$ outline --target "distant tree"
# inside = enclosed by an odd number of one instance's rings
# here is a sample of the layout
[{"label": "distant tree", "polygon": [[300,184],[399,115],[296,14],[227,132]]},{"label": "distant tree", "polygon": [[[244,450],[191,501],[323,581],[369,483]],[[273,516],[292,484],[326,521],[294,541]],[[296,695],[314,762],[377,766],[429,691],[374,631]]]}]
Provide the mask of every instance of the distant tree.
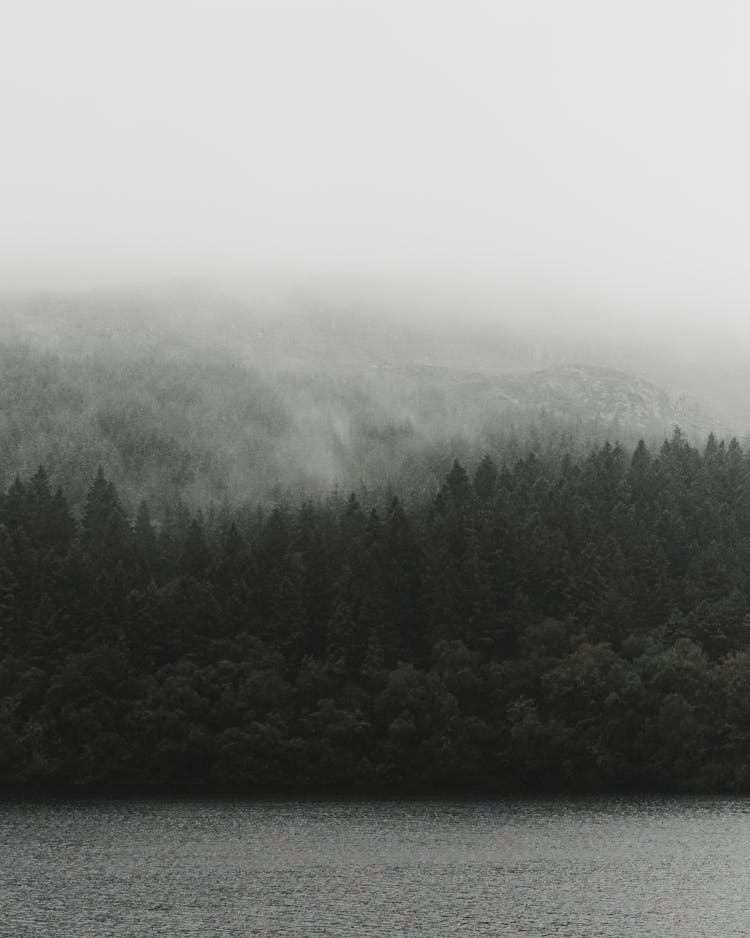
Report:
[{"label": "distant tree", "polygon": [[498,488],[499,476],[499,472],[495,463],[489,455],[485,455],[479,465],[474,475],[473,483],[474,491],[480,502],[485,503],[489,501],[495,494]]},{"label": "distant tree", "polygon": [[18,621],[17,597],[18,585],[16,578],[11,569],[13,548],[10,534],[4,526],[0,524],[0,647],[8,649],[13,647],[11,643],[15,640]]},{"label": "distant tree", "polygon": [[67,500],[61,488],[57,488],[48,509],[45,528],[45,539],[61,557],[66,554],[70,547],[76,534],[76,524],[69,508]]},{"label": "distant tree", "polygon": [[105,565],[125,560],[128,556],[130,545],[130,531],[127,519],[114,485],[105,479],[101,465],[95,479],[87,495],[81,525],[81,545],[91,560],[98,564]]},{"label": "distant tree", "polygon": [[191,521],[183,547],[179,566],[179,570],[182,575],[198,578],[206,572],[211,558],[204,534],[202,518],[198,516]]},{"label": "distant tree", "polygon": [[145,499],[142,499],[138,508],[133,533],[133,546],[136,562],[140,568],[143,580],[147,581],[158,575],[159,553],[156,532],[152,521],[149,507]]}]

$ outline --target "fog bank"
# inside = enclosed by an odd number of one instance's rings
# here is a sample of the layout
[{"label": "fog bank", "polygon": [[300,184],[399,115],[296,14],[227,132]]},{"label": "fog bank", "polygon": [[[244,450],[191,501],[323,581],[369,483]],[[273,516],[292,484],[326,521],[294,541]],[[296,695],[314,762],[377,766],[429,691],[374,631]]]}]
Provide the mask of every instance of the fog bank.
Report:
[{"label": "fog bank", "polygon": [[748,267],[750,196],[747,173],[750,133],[745,120],[750,72],[745,46],[750,10],[728,0],[712,4],[659,0],[616,5],[544,0],[522,3],[332,0],[263,2],[142,0],[116,8],[84,0],[29,0],[5,12],[0,40],[0,102],[3,114],[3,153],[0,177],[0,285],[10,289],[80,289],[126,281],[204,275],[235,285],[358,282],[453,298],[445,305],[460,318],[471,305],[490,316],[507,307],[586,323],[660,323],[664,330],[729,330],[744,341],[750,282]]}]

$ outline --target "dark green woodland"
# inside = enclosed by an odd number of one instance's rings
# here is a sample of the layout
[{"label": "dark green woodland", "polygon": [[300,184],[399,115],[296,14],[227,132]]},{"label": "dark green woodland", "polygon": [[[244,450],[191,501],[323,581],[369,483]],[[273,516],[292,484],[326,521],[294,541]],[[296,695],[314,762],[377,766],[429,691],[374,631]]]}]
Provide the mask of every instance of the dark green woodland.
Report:
[{"label": "dark green woodland", "polygon": [[456,461],[438,491],[401,501],[392,495],[344,496],[258,508],[140,507],[129,517],[114,486],[101,471],[92,479],[81,511],[71,512],[64,493],[51,485],[45,469],[13,482],[0,498],[0,782],[9,788],[94,791],[134,790],[252,794],[265,792],[496,793],[515,791],[750,791],[750,459],[737,442],[709,441],[698,450],[678,430],[661,448],[602,446],[582,458],[534,456],[498,464],[488,457],[466,469]]}]

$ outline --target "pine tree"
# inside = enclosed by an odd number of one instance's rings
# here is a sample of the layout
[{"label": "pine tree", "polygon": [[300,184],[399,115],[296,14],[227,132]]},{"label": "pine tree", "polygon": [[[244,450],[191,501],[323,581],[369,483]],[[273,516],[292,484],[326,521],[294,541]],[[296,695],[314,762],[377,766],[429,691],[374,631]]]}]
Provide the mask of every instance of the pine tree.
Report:
[{"label": "pine tree", "polygon": [[18,614],[17,601],[18,584],[11,568],[13,548],[9,532],[4,526],[0,524],[0,647],[12,653],[17,653],[21,650],[14,647],[17,638]]},{"label": "pine tree", "polygon": [[499,474],[496,464],[487,453],[480,463],[475,473],[473,483],[474,491],[480,502],[487,503],[495,494],[498,488]]},{"label": "pine tree", "polygon": [[70,548],[76,533],[76,526],[75,521],[70,511],[67,500],[64,495],[62,489],[58,487],[49,506],[45,533],[49,544],[60,556],[64,556]]},{"label": "pine tree", "polygon": [[206,572],[211,559],[204,533],[202,517],[198,515],[191,523],[187,533],[179,565],[179,572],[184,576],[199,578]]},{"label": "pine tree", "polygon": [[158,549],[156,532],[152,522],[149,507],[145,499],[141,499],[138,509],[133,534],[133,543],[135,558],[141,572],[143,580],[148,581],[157,576],[158,570]]},{"label": "pine tree", "polygon": [[101,465],[95,479],[87,495],[81,527],[81,544],[88,557],[98,565],[107,566],[127,559],[131,541],[129,526],[114,485],[105,479]]}]

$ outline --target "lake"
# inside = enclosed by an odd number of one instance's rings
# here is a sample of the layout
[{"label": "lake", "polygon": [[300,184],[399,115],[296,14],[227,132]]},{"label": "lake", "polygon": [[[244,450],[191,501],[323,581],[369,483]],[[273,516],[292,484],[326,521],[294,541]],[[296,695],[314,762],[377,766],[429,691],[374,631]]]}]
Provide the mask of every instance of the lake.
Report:
[{"label": "lake", "polygon": [[341,936],[423,936],[433,938],[464,936],[540,936],[689,938],[746,935],[750,926],[750,802],[733,799],[535,801],[531,802],[273,802],[151,801],[7,803],[0,804],[1,893],[0,934],[17,937],[85,938],[179,936]]}]

